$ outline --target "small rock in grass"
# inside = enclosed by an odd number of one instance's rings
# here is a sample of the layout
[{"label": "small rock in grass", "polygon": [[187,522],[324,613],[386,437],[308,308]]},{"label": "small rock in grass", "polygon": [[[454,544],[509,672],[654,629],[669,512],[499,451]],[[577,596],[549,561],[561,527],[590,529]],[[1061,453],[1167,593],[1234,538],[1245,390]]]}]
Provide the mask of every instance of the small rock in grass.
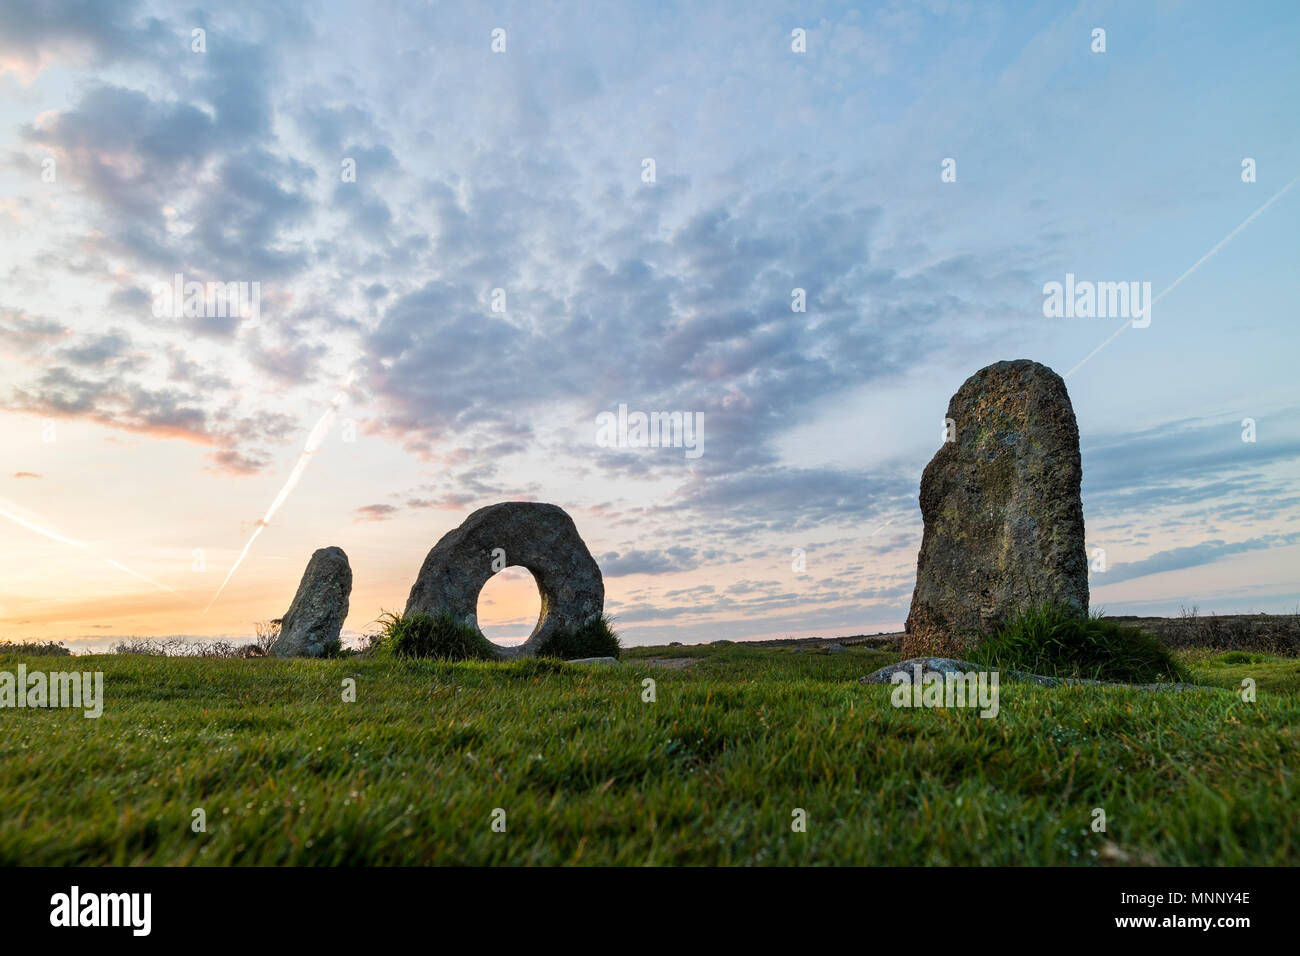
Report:
[{"label": "small rock in grass", "polygon": [[888,684],[892,682],[893,675],[900,672],[906,673],[910,679],[914,674],[919,665],[922,678],[931,673],[943,675],[950,674],[962,674],[972,670],[978,670],[978,665],[963,661],[946,658],[929,657],[911,659],[883,667],[874,672],[859,679],[859,683],[878,684]]},{"label": "small rock in grass", "polygon": [[981,671],[997,671],[1001,681],[1032,683],[1043,687],[1086,686],[1117,687],[1156,691],[1213,690],[1218,688],[1184,683],[1132,684],[1105,682],[1088,679],[1064,678],[1033,674],[1015,670],[1003,670],[961,660],[937,657],[919,657],[883,667],[857,681],[863,684],[890,684],[894,675],[901,672],[907,675],[909,684],[915,678],[918,666],[922,680],[929,674],[945,675],[952,674],[956,675]]}]

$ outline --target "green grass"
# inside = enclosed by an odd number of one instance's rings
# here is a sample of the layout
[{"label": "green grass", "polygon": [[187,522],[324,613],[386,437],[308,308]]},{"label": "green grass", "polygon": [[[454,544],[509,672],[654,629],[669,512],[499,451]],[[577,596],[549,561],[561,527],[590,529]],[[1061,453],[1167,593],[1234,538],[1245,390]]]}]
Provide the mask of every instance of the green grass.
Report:
[{"label": "green grass", "polygon": [[619,657],[622,652],[620,643],[612,627],[612,619],[603,614],[578,628],[557,631],[538,648],[538,656],[566,659],[574,659],[592,657]]},{"label": "green grass", "polygon": [[1154,637],[1137,628],[1081,614],[1060,605],[1048,605],[1019,615],[994,634],[986,637],[969,657],[972,662],[1001,669],[1018,670],[1049,676],[1132,683],[1187,682],[1190,677],[1171,652]]},{"label": "green grass", "polygon": [[[971,710],[894,709],[889,686],[859,685],[856,679],[898,656],[854,647],[837,655],[735,645],[627,649],[620,667],[572,665],[552,660],[493,662],[342,658],[321,660],[84,657],[76,666],[105,672],[105,712],[97,721],[66,710],[0,710],[5,732],[0,737],[0,864],[1055,864],[1092,864],[1115,858],[1165,864],[1299,864],[1300,661],[1280,658],[1225,662],[1210,654],[1183,658],[1195,681],[1235,689],[1245,675],[1258,680],[1258,702],[1248,704],[1230,690],[1156,693],[1121,688],[1002,685],[999,718],[981,721]],[[5,655],[0,670],[66,668],[70,662]],[[693,657],[684,670],[651,669],[645,657]],[[1107,811],[1108,833],[1089,829],[1096,806]],[[807,833],[791,832],[793,809],[807,811]],[[208,814],[205,834],[190,830],[196,807]],[[506,833],[490,829],[495,808],[506,810]],[[356,703],[341,701],[345,680],[356,681]],[[656,703],[643,702],[647,677],[656,681]]]},{"label": "green grass", "polygon": [[434,616],[421,612],[404,615],[387,612],[380,617],[381,632],[371,649],[374,656],[381,659],[393,658],[402,659],[429,658],[451,661],[492,660],[498,656],[492,644],[474,627],[455,618],[451,612],[444,610]]},{"label": "green grass", "polygon": [[1179,653],[1193,671],[1198,683],[1239,689],[1246,678],[1254,680],[1259,692],[1287,692],[1300,686],[1300,658],[1279,656],[1254,652],[1225,652],[1197,649]]}]

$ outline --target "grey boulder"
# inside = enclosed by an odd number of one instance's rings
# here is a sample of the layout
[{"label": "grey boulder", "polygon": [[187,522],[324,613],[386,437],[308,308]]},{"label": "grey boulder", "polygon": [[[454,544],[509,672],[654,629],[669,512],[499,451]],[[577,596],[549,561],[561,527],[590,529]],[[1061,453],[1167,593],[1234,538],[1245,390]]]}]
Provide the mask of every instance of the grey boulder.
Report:
[{"label": "grey boulder", "polygon": [[905,657],[956,657],[978,646],[979,640],[1018,612],[1047,603],[1062,603],[1082,614],[1088,610],[1088,571],[1081,500],[1081,464],[1077,423],[1063,379],[1052,370],[1031,360],[994,363],[971,376],[950,400],[947,413],[952,433],[925,469],[921,482],[920,503],[924,526],[915,587],[902,648]]},{"label": "grey boulder", "polygon": [[907,675],[909,682],[919,673],[922,678],[932,674],[943,676],[950,674],[958,675],[979,670],[979,666],[970,662],[936,657],[926,657],[907,660],[883,667],[874,672],[859,679],[859,683],[870,684],[889,684],[894,682],[894,675],[900,673]]},{"label": "grey boulder", "polygon": [[558,631],[577,629],[602,615],[604,595],[603,576],[569,515],[556,505],[533,502],[504,502],[476,510],[457,528],[444,535],[427,555],[408,598],[404,614],[450,612],[455,618],[477,628],[477,602],[480,591],[488,579],[506,566],[522,566],[532,573],[538,585],[541,608],[537,624],[528,639],[517,647],[496,647],[500,658],[531,657]]},{"label": "grey boulder", "polygon": [[339,547],[328,547],[315,551],[308,564],[290,608],[283,617],[280,635],[271,648],[270,655],[282,657],[322,657],[338,648],[342,625],[347,616],[353,575],[346,555]]}]

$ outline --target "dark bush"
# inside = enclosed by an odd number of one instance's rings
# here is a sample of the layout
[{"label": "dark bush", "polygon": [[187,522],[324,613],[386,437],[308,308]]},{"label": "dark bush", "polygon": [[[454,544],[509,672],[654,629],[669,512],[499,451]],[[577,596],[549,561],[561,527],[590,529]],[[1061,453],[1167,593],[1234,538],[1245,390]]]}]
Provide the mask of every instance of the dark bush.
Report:
[{"label": "dark bush", "polygon": [[28,642],[17,642],[10,640],[2,640],[0,644],[0,654],[19,654],[33,656],[71,656],[71,651],[60,642],[50,641]]}]

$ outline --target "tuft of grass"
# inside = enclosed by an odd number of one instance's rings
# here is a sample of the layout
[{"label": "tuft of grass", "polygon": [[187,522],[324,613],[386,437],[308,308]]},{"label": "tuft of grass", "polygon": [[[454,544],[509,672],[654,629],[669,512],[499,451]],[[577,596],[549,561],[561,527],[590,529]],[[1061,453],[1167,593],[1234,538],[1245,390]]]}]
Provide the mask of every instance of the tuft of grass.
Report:
[{"label": "tuft of grass", "polygon": [[1270,659],[1270,655],[1252,653],[1240,651],[1233,651],[1218,655],[1213,659],[1213,663],[1224,665],[1247,664],[1264,662]]},{"label": "tuft of grass", "polygon": [[420,612],[404,615],[385,612],[380,618],[382,631],[372,646],[372,655],[379,658],[426,658],[453,661],[478,660],[493,660],[498,656],[495,648],[476,628],[457,619],[448,611],[443,611],[435,616]]},{"label": "tuft of grass", "polygon": [[621,657],[621,644],[612,627],[612,619],[606,614],[601,614],[578,628],[559,630],[540,646],[537,652],[539,657],[570,659],[594,657]]},{"label": "tuft of grass", "polygon": [[973,662],[1004,669],[1012,669],[1050,676],[1136,683],[1185,682],[1190,680],[1189,674],[1168,649],[1152,636],[1137,628],[1082,614],[1066,606],[1049,604],[1021,613],[993,634],[985,637],[970,657]]}]

